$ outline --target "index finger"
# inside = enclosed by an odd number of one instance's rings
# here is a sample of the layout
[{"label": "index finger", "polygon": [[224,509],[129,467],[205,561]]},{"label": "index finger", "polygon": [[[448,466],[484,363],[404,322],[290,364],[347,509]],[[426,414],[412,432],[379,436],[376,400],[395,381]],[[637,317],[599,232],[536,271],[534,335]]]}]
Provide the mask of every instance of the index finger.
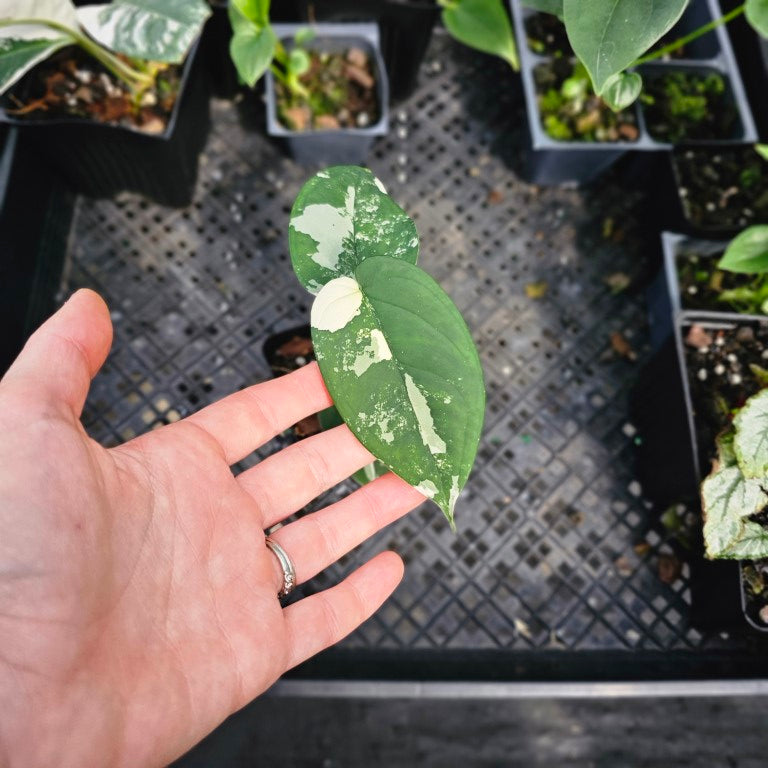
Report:
[{"label": "index finger", "polygon": [[224,398],[187,417],[188,421],[202,428],[220,444],[228,464],[233,464],[242,459],[254,450],[302,419],[331,405],[332,401],[328,393],[317,365],[313,362],[287,375],[252,386]]}]

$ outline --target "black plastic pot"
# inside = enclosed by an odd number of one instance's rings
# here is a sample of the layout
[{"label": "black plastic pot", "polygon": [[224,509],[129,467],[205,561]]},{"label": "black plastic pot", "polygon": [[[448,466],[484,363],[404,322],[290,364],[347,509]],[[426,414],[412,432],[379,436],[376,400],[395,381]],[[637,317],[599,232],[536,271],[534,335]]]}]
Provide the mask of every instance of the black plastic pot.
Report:
[{"label": "black plastic pot", "polygon": [[54,309],[66,253],[74,202],[74,198],[60,178],[45,164],[41,162],[17,129],[11,128],[0,135],[0,319],[4,331],[0,335],[0,377],[20,351],[27,337]]},{"label": "black plastic pot", "polygon": [[[346,128],[338,130],[313,130],[298,132],[286,128],[278,120],[274,77],[270,71],[266,72],[267,132],[272,136],[284,139],[291,154],[297,162],[307,165],[364,164],[375,137],[387,134],[389,124],[388,83],[385,68],[378,44],[378,30],[375,24],[318,24],[313,27],[316,31],[316,37],[306,46],[312,49],[333,52],[340,52],[354,46],[363,49],[375,63],[375,75],[381,115],[376,123],[366,128]],[[304,25],[292,24],[274,24],[274,31],[289,48],[293,35]]]},{"label": "black plastic pot", "polygon": [[[560,141],[551,137],[543,128],[538,108],[536,83],[534,74],[537,67],[550,64],[552,59],[533,52],[527,43],[525,20],[534,12],[523,7],[522,0],[510,0],[519,51],[530,137],[528,147],[527,180],[541,184],[555,184],[566,183],[585,184],[592,181],[629,151],[657,152],[670,149],[673,145],[668,142],[655,139],[648,132],[642,107],[633,105],[637,120],[638,136],[636,141],[602,142]],[[710,143],[722,145],[752,143],[757,139],[757,133],[728,37],[722,27],[718,27],[709,35],[694,43],[686,51],[686,59],[653,62],[643,67],[644,76],[653,77],[675,69],[716,71],[725,78],[738,114],[739,125],[731,135]],[[716,0],[694,0],[675,29],[675,36],[683,34],[720,15]]]},{"label": "black plastic pot", "polygon": [[197,176],[198,156],[204,146],[209,128],[209,83],[197,43],[189,53],[181,78],[179,96],[165,131],[158,135],[151,135],[128,128],[81,119],[21,119],[0,109],[0,122],[17,126],[29,142],[69,184],[73,192],[95,198],[110,197],[122,191],[136,192],[164,205],[179,207],[188,205],[191,201]]},{"label": "black plastic pot", "polygon": [[309,6],[318,22],[361,22],[370,21],[378,23],[380,34],[380,46],[389,78],[390,96],[394,102],[407,98],[416,87],[420,68],[430,41],[433,29],[439,17],[440,9],[434,0],[353,0],[301,0],[304,7],[303,18],[309,18]]}]

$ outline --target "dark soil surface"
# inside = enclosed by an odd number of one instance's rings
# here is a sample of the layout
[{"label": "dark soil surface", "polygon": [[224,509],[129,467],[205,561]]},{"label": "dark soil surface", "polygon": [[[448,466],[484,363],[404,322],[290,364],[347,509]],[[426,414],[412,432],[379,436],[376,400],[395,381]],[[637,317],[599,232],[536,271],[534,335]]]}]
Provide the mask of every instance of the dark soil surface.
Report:
[{"label": "dark soil surface", "polygon": [[529,49],[533,52],[542,56],[569,57],[574,55],[563,23],[554,14],[536,13],[525,19],[526,36]]},{"label": "dark soil surface", "polygon": [[[768,323],[752,323],[717,330],[700,326],[689,326],[684,328],[686,364],[694,412],[701,471],[706,474],[716,453],[715,444],[716,437],[731,426],[734,411],[742,407],[747,399],[762,388],[755,371],[750,366],[768,369]],[[768,560],[741,564],[744,578],[747,613],[758,626],[768,626],[768,622],[760,618],[768,602]]]},{"label": "dark soil surface", "polygon": [[310,67],[299,79],[310,95],[308,99],[293,95],[283,83],[276,81],[278,114],[280,122],[286,127],[296,131],[319,130],[335,130],[343,128],[364,128],[379,122],[381,109],[378,100],[373,62],[362,49],[352,48],[343,54],[309,51]]},{"label": "dark soil surface", "polygon": [[538,104],[543,128],[553,139],[565,141],[606,142],[632,142],[638,139],[637,119],[634,110],[630,109],[615,113],[598,97],[593,93],[587,75],[583,81],[583,89],[575,98],[563,94],[563,86],[566,81],[573,82],[575,77],[582,81],[579,65],[564,59],[555,59],[551,63],[541,64],[534,69]]},{"label": "dark soil surface", "polygon": [[145,133],[158,134],[165,131],[178,95],[181,67],[171,65],[159,73],[154,86],[139,96],[134,95],[126,84],[116,78],[98,63],[77,48],[67,48],[32,70],[2,99],[2,106],[10,116],[37,121],[48,119],[91,119],[97,122],[131,128]]},{"label": "dark soil surface", "polygon": [[733,138],[739,124],[738,112],[724,77],[715,71],[703,69],[697,72],[667,69],[661,72],[648,70],[644,74],[644,91],[641,97],[649,133],[655,140],[676,143],[688,140],[713,140]]},{"label": "dark soil surface", "polygon": [[679,248],[676,261],[682,308],[695,310],[743,312],[760,315],[759,306],[751,306],[748,301],[723,300],[723,292],[755,288],[757,282],[764,284],[767,278],[763,276],[744,275],[717,269],[716,265],[723,252],[703,253],[695,248]]},{"label": "dark soil surface", "polygon": [[702,230],[715,232],[739,230],[751,224],[768,221],[768,162],[757,154],[752,146],[719,150],[677,149],[673,151],[673,163],[678,181],[680,196],[685,216],[691,224]]}]

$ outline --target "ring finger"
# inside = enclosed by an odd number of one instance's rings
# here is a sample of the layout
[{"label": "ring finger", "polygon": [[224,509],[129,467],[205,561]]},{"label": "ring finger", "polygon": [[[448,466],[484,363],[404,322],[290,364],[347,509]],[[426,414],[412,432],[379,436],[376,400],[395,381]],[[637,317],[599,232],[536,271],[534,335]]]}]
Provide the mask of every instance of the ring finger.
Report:
[{"label": "ring finger", "polygon": [[[425,497],[404,481],[390,473],[366,485],[340,501],[283,527],[270,536],[289,556],[295,568],[297,584],[307,581],[378,531],[401,517],[424,501]],[[276,593],[283,587],[284,573],[277,557],[274,558]]]}]

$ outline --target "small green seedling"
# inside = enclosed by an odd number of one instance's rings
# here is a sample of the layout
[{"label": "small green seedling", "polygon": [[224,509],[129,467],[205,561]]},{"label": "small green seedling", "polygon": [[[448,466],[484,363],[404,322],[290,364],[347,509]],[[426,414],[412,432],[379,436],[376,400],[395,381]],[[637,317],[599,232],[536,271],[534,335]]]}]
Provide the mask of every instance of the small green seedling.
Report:
[{"label": "small green seedling", "polygon": [[28,71],[60,49],[74,44],[93,57],[135,93],[140,93],[153,86],[161,64],[177,64],[182,62],[210,14],[210,7],[202,0],[115,0],[105,5],[92,5],[76,8],[70,0],[0,0],[0,93],[6,91]]},{"label": "small green seedling", "polygon": [[615,110],[626,108],[636,100],[642,91],[642,79],[639,73],[627,70],[665,56],[737,17],[743,15],[758,34],[768,38],[768,0],[747,0],[731,11],[662,47],[650,52],[651,48],[675,26],[692,0],[661,0],[654,2],[635,0],[523,0],[525,5],[542,12],[554,14],[564,22],[570,43],[576,55],[588,70],[595,93],[600,96]]},{"label": "small green seedling", "polygon": [[707,556],[712,559],[756,559],[768,557],[768,529],[759,518],[768,507],[768,446],[768,390],[764,389],[748,400],[735,417],[732,430],[718,439],[718,458],[711,473],[701,485],[702,508],[704,513],[704,534]]},{"label": "small green seedling", "polygon": [[311,312],[312,337],[316,359],[340,417],[375,458],[439,505],[453,528],[455,503],[474,462],[483,422],[485,393],[479,358],[467,326],[450,298],[426,272],[416,266],[419,242],[414,223],[391,198],[369,170],[355,166],[339,166],[320,171],[303,186],[292,208],[289,230],[289,244],[294,271],[300,281],[315,297]]}]

